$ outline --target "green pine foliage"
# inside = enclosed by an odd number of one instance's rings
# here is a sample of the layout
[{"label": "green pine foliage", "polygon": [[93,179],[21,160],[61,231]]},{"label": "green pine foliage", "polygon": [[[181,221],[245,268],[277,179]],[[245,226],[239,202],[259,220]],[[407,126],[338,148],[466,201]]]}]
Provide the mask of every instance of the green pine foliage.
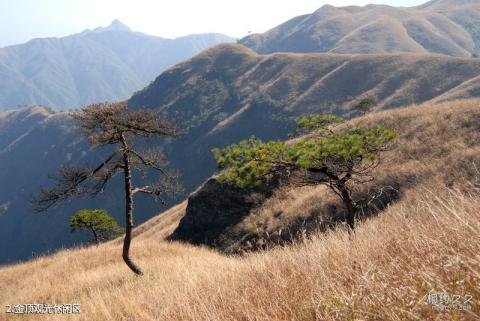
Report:
[{"label": "green pine foliage", "polygon": [[373,96],[366,96],[354,104],[353,109],[357,110],[361,115],[364,115],[372,110],[378,103],[377,98]]},{"label": "green pine foliage", "polygon": [[214,149],[213,152],[219,166],[222,170],[219,177],[221,181],[232,183],[241,187],[252,187],[260,185],[268,175],[281,171],[292,171],[301,170],[330,172],[339,178],[344,173],[353,172],[356,167],[360,167],[365,163],[372,163],[378,160],[379,154],[388,144],[395,139],[395,133],[382,126],[371,128],[355,127],[343,131],[335,132],[327,126],[342,120],[338,117],[329,115],[310,115],[297,120],[299,131],[316,131],[311,135],[289,142],[272,141],[264,142],[254,137],[223,149]]},{"label": "green pine foliage", "polygon": [[296,120],[297,128],[294,133],[294,135],[299,135],[311,132],[317,130],[327,130],[329,125],[337,124],[345,121],[343,118],[339,116],[331,114],[312,114],[301,117]]},{"label": "green pine foliage", "polygon": [[112,239],[121,235],[124,233],[124,229],[119,226],[113,217],[109,216],[106,210],[100,209],[84,209],[77,212],[71,219],[70,226],[71,232],[78,231],[92,231],[95,243]]},{"label": "green pine foliage", "polygon": [[282,159],[284,153],[285,143],[278,141],[263,142],[255,137],[251,137],[250,139],[242,141],[239,144],[233,145],[222,150],[217,148],[212,150],[220,168],[224,169],[220,177],[220,180],[232,183],[241,187],[253,187],[261,184],[263,176],[271,172],[276,161]]}]

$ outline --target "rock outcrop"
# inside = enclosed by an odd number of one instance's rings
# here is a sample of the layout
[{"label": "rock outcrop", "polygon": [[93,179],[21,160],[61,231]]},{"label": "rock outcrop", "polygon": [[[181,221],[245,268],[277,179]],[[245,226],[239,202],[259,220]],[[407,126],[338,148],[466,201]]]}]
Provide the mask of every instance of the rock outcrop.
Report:
[{"label": "rock outcrop", "polygon": [[223,248],[227,245],[223,240],[227,239],[228,230],[235,226],[251,213],[252,209],[262,204],[271,194],[271,190],[263,189],[258,189],[248,192],[238,187],[220,182],[217,178],[210,178],[196,191],[188,198],[188,203],[185,215],[181,220],[178,227],[169,239],[185,241],[195,244],[203,244],[219,248]]}]

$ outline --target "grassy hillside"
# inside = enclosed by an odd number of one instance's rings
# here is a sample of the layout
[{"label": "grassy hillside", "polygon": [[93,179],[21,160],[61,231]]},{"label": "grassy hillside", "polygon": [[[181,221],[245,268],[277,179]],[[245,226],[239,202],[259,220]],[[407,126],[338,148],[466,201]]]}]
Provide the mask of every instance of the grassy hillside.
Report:
[{"label": "grassy hillside", "polygon": [[411,8],[380,5],[337,7],[326,5],[311,14],[296,17],[262,34],[252,34],[239,41],[259,53],[286,52],[323,52],[346,53],[378,53],[399,52],[436,53],[462,57],[470,57],[473,52],[478,52],[480,41],[479,35],[480,22],[478,18],[480,13],[480,1],[457,0],[449,1],[433,1],[421,6]]},{"label": "grassy hillside", "polygon": [[359,96],[374,95],[378,97],[379,103],[375,110],[388,109],[437,99],[443,101],[451,99],[478,97],[478,76],[480,72],[480,60],[458,58],[436,55],[401,54],[379,55],[297,54],[287,54],[257,55],[243,45],[220,45],[205,51],[190,60],[175,66],[158,77],[154,82],[131,98],[128,103],[133,107],[142,106],[159,109],[178,118],[188,133],[185,139],[170,145],[168,149],[172,162],[182,171],[186,188],[190,192],[214,172],[215,166],[210,150],[215,147],[222,147],[254,135],[264,139],[285,139],[292,128],[292,117],[308,113],[333,113],[349,117],[355,115],[352,111],[352,106]]},{"label": "grassy hillside", "polygon": [[[480,166],[480,100],[466,100],[440,104],[427,104],[373,114],[353,120],[345,125],[375,126],[380,124],[395,131],[398,137],[391,150],[383,154],[381,163],[373,173],[375,180],[358,188],[355,196],[360,199],[364,194],[388,186],[394,189],[384,197],[383,201],[375,206],[381,209],[391,202],[401,201],[404,195],[422,186],[446,186],[452,188],[463,187],[459,182],[477,182]],[[228,198],[232,190],[227,186],[212,189],[203,186],[189,198],[189,206],[182,204],[167,212],[164,221],[161,215],[144,224],[137,232],[151,235],[154,230],[163,236],[174,228],[182,217],[186,217],[185,221],[180,223],[182,239],[210,245],[227,252],[266,248],[278,243],[285,243],[313,230],[335,224],[343,215],[343,205],[329,189],[323,186],[298,188],[282,187],[275,191],[272,196],[251,207],[240,202],[242,195],[233,194],[234,198]],[[218,233],[215,225],[230,214],[232,222]],[[250,195],[246,194],[244,198],[261,199],[256,191]],[[196,197],[201,193],[205,194],[200,198]]]},{"label": "grassy hillside", "polygon": [[[365,123],[386,122],[403,131],[396,150],[380,172],[391,177],[409,173],[419,178],[418,182],[403,192],[401,198],[378,216],[359,224],[354,235],[350,235],[340,227],[325,234],[314,234],[303,242],[272,250],[238,257],[226,257],[208,249],[162,240],[172,229],[182,214],[184,203],[139,227],[133,245],[133,255],[146,272],[145,277],[135,278],[121,260],[121,243],[116,241],[90,248],[65,250],[50,256],[0,269],[0,304],[52,303],[81,303],[82,314],[70,317],[74,320],[356,320],[474,320],[480,318],[480,308],[478,304],[480,275],[480,208],[479,137],[480,101],[474,100],[446,104],[402,109],[374,114],[355,121]],[[451,295],[473,295],[474,302],[467,311],[435,312],[427,302],[428,293],[447,293]],[[291,212],[308,210],[312,201],[297,190],[298,200],[281,203],[280,198],[269,204],[270,210],[283,205]],[[24,315],[21,320],[64,320],[64,315]],[[316,191],[317,200],[326,195],[321,191]],[[12,317],[2,313],[0,319]]]},{"label": "grassy hillside", "polygon": [[[480,96],[477,84],[480,71],[480,60],[433,55],[347,55],[325,54],[286,54],[258,55],[242,45],[221,45],[203,52],[194,58],[175,66],[162,74],[149,86],[132,97],[129,103],[133,107],[143,105],[161,110],[180,120],[187,133],[184,139],[165,144],[165,150],[173,166],[182,172],[182,178],[187,194],[193,191],[215,172],[216,165],[210,150],[232,144],[254,135],[264,139],[286,139],[291,131],[294,117],[307,113],[325,113],[332,112],[349,117],[355,115],[350,108],[359,96],[373,94],[379,98],[378,110],[394,108],[413,103],[421,103],[435,99],[439,101]],[[0,155],[0,181],[9,183],[0,185],[0,205],[4,209],[0,218],[0,263],[16,261],[63,246],[72,246],[77,239],[69,233],[68,218],[81,208],[103,206],[122,223],[121,182],[113,181],[97,201],[82,199],[54,209],[46,216],[34,214],[28,201],[41,185],[48,185],[48,175],[53,175],[60,164],[97,164],[102,155],[98,149],[92,149],[80,139],[66,113],[55,113],[31,128],[8,125],[8,116],[0,127],[8,128],[9,134],[0,138],[14,137],[19,139]],[[165,208],[139,196],[136,206],[141,211],[135,216],[138,225]],[[20,110],[11,113],[17,122],[28,115]],[[17,244],[15,251],[10,247],[11,243]]]}]

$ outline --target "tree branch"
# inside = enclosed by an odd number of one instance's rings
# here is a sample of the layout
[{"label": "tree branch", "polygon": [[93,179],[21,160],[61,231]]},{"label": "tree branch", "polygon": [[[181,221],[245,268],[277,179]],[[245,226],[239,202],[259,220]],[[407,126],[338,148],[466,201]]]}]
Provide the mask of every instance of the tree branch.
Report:
[{"label": "tree branch", "polygon": [[80,190],[80,185],[97,174],[100,171],[116,156],[116,151],[108,157],[98,166],[95,169],[91,170],[87,167],[83,166],[79,167],[68,167],[64,166],[59,169],[59,176],[53,178],[56,182],[55,186],[48,188],[42,188],[41,190],[32,200],[36,212],[44,212],[59,202],[74,196],[78,196],[90,193],[88,189]]},{"label": "tree branch", "polygon": [[156,149],[148,150],[142,154],[141,152],[138,152],[132,149],[129,149],[128,152],[135,156],[137,160],[139,160],[142,165],[149,168],[152,168],[160,172],[164,175],[166,175],[166,171],[164,167],[169,163],[164,157],[160,149]]}]

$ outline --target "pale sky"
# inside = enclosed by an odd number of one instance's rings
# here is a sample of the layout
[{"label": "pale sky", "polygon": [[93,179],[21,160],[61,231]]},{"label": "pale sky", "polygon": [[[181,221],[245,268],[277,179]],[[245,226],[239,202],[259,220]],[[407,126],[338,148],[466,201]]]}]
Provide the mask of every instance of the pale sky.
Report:
[{"label": "pale sky", "polygon": [[59,37],[110,24],[114,19],[118,19],[135,30],[166,38],[173,38],[189,34],[213,32],[223,33],[238,38],[246,36],[250,30],[254,33],[263,32],[295,16],[312,12],[327,3],[335,6],[356,5],[365,5],[370,3],[385,4],[396,6],[416,6],[428,0],[266,0],[243,0],[239,1],[217,0],[90,0],[0,0],[0,47],[25,42],[33,38],[44,37]]}]

